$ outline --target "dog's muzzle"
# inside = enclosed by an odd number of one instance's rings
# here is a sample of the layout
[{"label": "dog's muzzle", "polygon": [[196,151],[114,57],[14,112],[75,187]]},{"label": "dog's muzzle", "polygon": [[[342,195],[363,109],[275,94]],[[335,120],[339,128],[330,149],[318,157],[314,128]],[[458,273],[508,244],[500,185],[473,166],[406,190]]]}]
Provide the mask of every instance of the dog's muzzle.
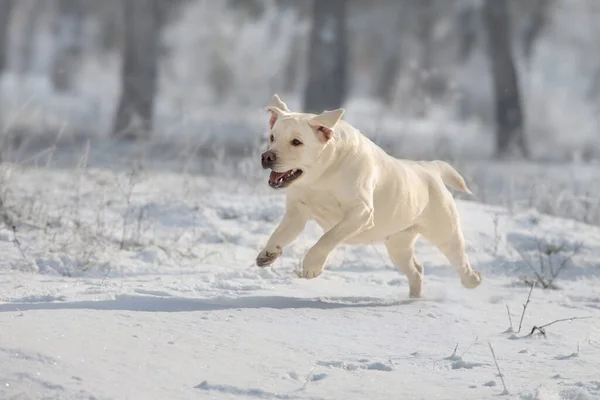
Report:
[{"label": "dog's muzzle", "polygon": [[272,168],[276,160],[276,154],[272,150],[268,150],[261,155],[261,160],[263,169],[265,169]]}]

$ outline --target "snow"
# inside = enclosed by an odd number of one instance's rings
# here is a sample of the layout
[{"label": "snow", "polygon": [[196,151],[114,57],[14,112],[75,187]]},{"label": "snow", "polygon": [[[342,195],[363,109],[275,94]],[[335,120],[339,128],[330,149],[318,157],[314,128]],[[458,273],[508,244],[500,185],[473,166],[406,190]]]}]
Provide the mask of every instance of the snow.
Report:
[{"label": "snow", "polygon": [[[485,275],[481,287],[467,290],[441,254],[426,242],[418,241],[417,255],[426,269],[425,298],[410,301],[406,278],[393,268],[382,245],[342,246],[336,251],[323,275],[313,280],[301,280],[292,273],[321,230],[313,223],[270,270],[254,267],[254,259],[283,214],[284,194],[267,188],[265,175],[257,186],[254,181],[143,169],[52,168],[2,164],[2,224],[0,242],[0,399],[191,399],[202,398],[227,399],[494,399],[504,391],[488,344],[492,345],[509,393],[501,398],[530,399],[600,399],[600,298],[597,288],[600,276],[600,229],[575,221],[555,218],[527,209],[511,209],[458,199],[471,264]],[[534,288],[519,333],[518,326],[530,288],[523,281],[533,276],[528,262],[542,274],[540,258],[556,258],[555,266],[574,253],[555,282],[557,290]],[[592,317],[557,323],[544,329],[546,334],[529,334],[533,327],[570,317]],[[555,243],[565,247],[556,254],[541,255],[540,246]]]},{"label": "snow", "polygon": [[[417,159],[446,158],[462,172],[476,196],[457,195],[471,263],[484,274],[484,283],[475,290],[463,289],[454,271],[437,250],[421,240],[416,251],[426,270],[425,299],[409,300],[406,278],[394,269],[381,245],[339,247],[323,275],[312,281],[299,280],[293,272],[321,232],[314,223],[271,269],[258,270],[253,261],[283,214],[284,194],[270,190],[256,160],[266,139],[264,106],[275,91],[294,109],[300,107],[304,87],[309,19],[290,10],[278,14],[272,7],[253,21],[215,1],[194,1],[185,7],[176,22],[165,27],[164,42],[171,54],[162,60],[153,136],[141,145],[108,141],[119,87],[119,50],[101,51],[91,44],[101,30],[89,19],[87,46],[73,93],[55,93],[47,77],[51,35],[47,17],[34,34],[33,65],[24,73],[18,72],[19,34],[13,35],[8,68],[0,78],[0,117],[2,121],[0,183],[0,399],[431,399],[495,399],[505,391],[488,344],[492,344],[509,393],[501,399],[600,399],[600,297],[597,285],[600,275],[600,210],[597,160],[600,146],[593,78],[597,69],[596,42],[593,0],[558,3],[529,65],[519,57],[528,139],[537,163],[494,163],[489,67],[481,45],[467,65],[457,67],[453,46],[440,41],[433,60],[453,88],[447,101],[431,104],[426,119],[407,115],[411,101],[400,96],[390,105],[372,97],[383,54],[398,43],[390,28],[398,17],[387,6],[350,10],[353,75],[345,117],[394,156]],[[558,272],[550,290],[535,286],[519,332],[519,323],[534,271],[546,281]],[[403,54],[410,64],[421,48],[408,36]],[[592,317],[557,323],[531,335],[533,327],[572,317]],[[412,80],[410,67],[399,79]]]}]

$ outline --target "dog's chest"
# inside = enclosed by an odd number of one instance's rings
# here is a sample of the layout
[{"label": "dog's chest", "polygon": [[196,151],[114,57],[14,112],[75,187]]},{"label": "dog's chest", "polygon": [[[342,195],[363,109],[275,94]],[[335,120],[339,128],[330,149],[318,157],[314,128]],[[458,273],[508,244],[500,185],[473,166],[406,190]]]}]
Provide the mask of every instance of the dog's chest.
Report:
[{"label": "dog's chest", "polygon": [[327,231],[337,224],[342,218],[344,214],[344,209],[342,204],[331,193],[323,191],[306,192],[301,200],[302,205],[306,207],[312,219],[320,225],[322,229]]}]

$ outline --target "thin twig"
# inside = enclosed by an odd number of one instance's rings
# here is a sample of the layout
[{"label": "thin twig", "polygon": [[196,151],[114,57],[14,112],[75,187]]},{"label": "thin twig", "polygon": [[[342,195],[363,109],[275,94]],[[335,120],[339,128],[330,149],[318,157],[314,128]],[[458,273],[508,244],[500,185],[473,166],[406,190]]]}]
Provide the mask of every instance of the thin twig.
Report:
[{"label": "thin twig", "polygon": [[17,229],[15,224],[14,223],[10,225],[11,230],[13,234],[13,239],[12,241],[18,250],[21,256],[24,261],[31,269],[35,269],[35,265],[32,260],[28,257],[23,248],[20,241],[17,236]]},{"label": "thin twig", "polygon": [[509,320],[510,326],[510,330],[514,332],[513,323],[512,324],[512,319],[508,305],[506,305],[507,312]]},{"label": "thin twig", "polygon": [[377,254],[381,261],[383,265],[386,265],[386,261],[382,255],[379,252],[376,247],[372,244],[371,245],[371,246],[376,254]]},{"label": "thin twig", "polygon": [[99,286],[102,287],[103,284],[110,273],[112,269],[113,268],[109,266],[109,267],[101,282]]},{"label": "thin twig", "polygon": [[502,373],[500,369],[491,342],[488,341],[489,346],[500,378],[504,389],[501,395],[508,395],[509,393],[507,389],[503,374]]},{"label": "thin twig", "polygon": [[579,252],[583,246],[583,242],[579,242],[573,247],[572,251],[569,255],[569,256],[564,258],[562,262],[554,272],[551,268],[550,272],[551,274],[551,279],[549,283],[551,286],[553,282],[558,276],[561,272],[566,266],[566,265],[575,255],[579,253]]},{"label": "thin twig", "polygon": [[499,224],[499,214],[495,213],[493,218],[494,228],[494,254],[498,254],[500,238],[498,226]]},{"label": "thin twig", "polygon": [[478,336],[476,336],[475,340],[471,343],[461,355],[460,357],[462,358],[470,349],[477,341],[478,340]]},{"label": "thin twig", "polygon": [[516,251],[525,262],[532,271],[534,274],[537,280],[541,283],[544,288],[546,288],[546,284],[544,279],[537,270],[529,259],[518,249]]},{"label": "thin twig", "polygon": [[299,390],[304,390],[310,381],[311,380],[313,371],[315,367],[313,367],[309,372],[306,377],[305,382],[301,389]]},{"label": "thin twig", "polygon": [[19,251],[21,256],[26,260],[28,260],[28,259],[21,245],[21,243],[17,236],[17,230],[15,225],[11,225],[11,230],[13,234],[13,242]]},{"label": "thin twig", "polygon": [[517,333],[519,333],[521,329],[522,325],[522,324],[526,310],[527,307],[530,301],[530,298],[533,290],[535,286],[536,282],[534,281],[531,286],[526,302],[523,306],[523,311],[521,316]]},{"label": "thin twig", "polygon": [[[543,277],[545,269],[545,265],[543,257],[543,253],[541,240],[537,237],[536,238],[536,246],[538,251],[538,255],[540,267],[540,273]],[[550,258],[549,257],[549,262],[551,262]]]},{"label": "thin twig", "polygon": [[545,336],[545,332],[544,328],[545,328],[559,322],[563,322],[575,320],[580,319],[588,319],[592,318],[591,316],[588,316],[584,317],[575,317],[560,319],[554,321],[544,325],[539,326],[534,326],[531,331],[529,335],[533,335],[537,329],[543,336]]}]

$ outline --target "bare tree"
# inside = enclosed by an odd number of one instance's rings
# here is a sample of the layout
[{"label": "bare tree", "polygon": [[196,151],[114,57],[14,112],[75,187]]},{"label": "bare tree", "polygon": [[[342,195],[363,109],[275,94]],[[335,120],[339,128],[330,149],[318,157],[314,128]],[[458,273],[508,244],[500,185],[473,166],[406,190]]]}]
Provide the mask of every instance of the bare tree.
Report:
[{"label": "bare tree", "polygon": [[[308,44],[305,38],[304,32],[300,30],[295,30],[291,41],[288,59],[286,60],[283,73],[282,92],[287,93],[293,92],[299,89],[301,85],[301,77],[304,70],[303,64]],[[276,4],[279,6],[280,13],[293,12],[300,18],[304,18],[311,10],[311,4],[307,2],[300,2],[293,0],[277,0]]]},{"label": "bare tree", "polygon": [[390,104],[393,102],[395,93],[397,87],[398,79],[402,69],[401,54],[402,49],[399,44],[396,49],[387,53],[385,57],[380,75],[377,79],[377,93],[384,102],[386,104]]},{"label": "bare tree", "polygon": [[472,4],[464,4],[457,14],[458,36],[458,44],[459,62],[464,63],[468,62],[477,44],[477,12],[475,8]]},{"label": "bare tree", "polygon": [[379,76],[376,77],[376,93],[383,101],[387,105],[391,104],[394,100],[395,93],[397,89],[399,77],[403,66],[402,60],[403,44],[402,38],[403,32],[402,28],[405,24],[404,13],[404,4],[398,3],[394,5],[394,10],[397,14],[393,29],[391,29],[392,39],[386,42],[385,51],[383,55],[384,58]]},{"label": "bare tree", "polygon": [[507,0],[484,0],[483,13],[487,33],[489,61],[493,82],[495,102],[496,132],[496,155],[501,158],[513,155],[518,150],[524,158],[529,156],[529,151],[526,143],[524,129],[524,115],[521,100],[518,77],[513,57],[509,28],[509,17]]},{"label": "bare tree", "polygon": [[58,0],[58,15],[55,21],[54,29],[56,37],[56,47],[51,69],[51,80],[55,89],[62,92],[71,90],[78,67],[82,49],[82,31],[83,7],[82,0]]},{"label": "bare tree", "polygon": [[148,135],[152,129],[154,100],[157,87],[159,44],[161,22],[161,0],[124,0],[125,33],[121,75],[121,96],[114,123],[113,134],[133,139],[140,134]]},{"label": "bare tree", "polygon": [[15,7],[13,11],[13,17],[16,21],[18,31],[15,36],[17,47],[17,53],[15,58],[16,69],[17,73],[21,76],[25,75],[35,69],[35,62],[36,38],[41,20],[48,4],[45,2],[39,2],[35,0],[20,0],[15,2]]},{"label": "bare tree", "polygon": [[437,20],[435,0],[419,0],[416,11],[417,31],[417,39],[419,43],[419,55],[417,68],[413,71],[414,73],[413,82],[415,83],[412,88],[411,99],[413,110],[417,116],[426,116],[429,107],[428,103],[430,99],[434,94],[434,89],[435,81],[432,75],[434,44],[433,36],[435,24]]},{"label": "bare tree", "polygon": [[285,93],[289,93],[295,91],[298,87],[298,83],[301,72],[303,54],[304,35],[297,33],[294,36],[290,45],[293,49],[289,52],[289,56],[286,61],[283,74],[285,78],[282,83],[282,91]]},{"label": "bare tree", "polygon": [[7,63],[7,51],[8,43],[9,25],[11,12],[14,4],[13,0],[0,0],[0,75],[3,73]]},{"label": "bare tree", "polygon": [[326,109],[335,109],[342,106],[348,94],[348,58],[349,48],[347,34],[347,0],[313,0],[312,21],[308,62],[308,77],[304,95],[304,108],[305,112],[319,113]]},{"label": "bare tree", "polygon": [[526,20],[521,39],[522,39],[523,53],[528,63],[530,62],[533,56],[536,41],[540,36],[549,21],[549,14],[553,0],[530,0],[522,3],[527,9],[529,16]]},{"label": "bare tree", "polygon": [[427,72],[432,69],[433,43],[433,37],[434,29],[437,17],[436,14],[436,5],[434,0],[419,0],[416,13],[418,23],[417,30],[417,38],[421,47],[419,61],[419,68],[425,72]]}]

